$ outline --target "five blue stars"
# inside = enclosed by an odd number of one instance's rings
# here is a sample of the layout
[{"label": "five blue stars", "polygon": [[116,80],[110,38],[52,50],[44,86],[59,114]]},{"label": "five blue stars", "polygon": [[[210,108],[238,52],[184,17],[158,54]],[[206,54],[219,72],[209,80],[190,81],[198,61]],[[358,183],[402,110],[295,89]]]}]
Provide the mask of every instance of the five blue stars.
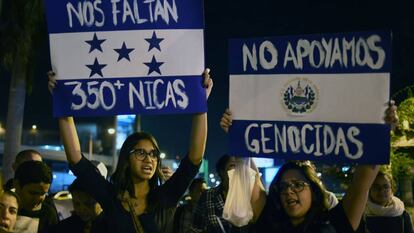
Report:
[{"label": "five blue stars", "polygon": [[101,44],[105,41],[107,40],[105,39],[101,39],[103,40],[98,39],[97,35],[96,34],[95,32],[92,40],[84,41],[87,43],[91,46],[89,52],[90,53],[96,49],[102,52],[103,52],[102,47],[101,49]]},{"label": "five blue stars", "polygon": [[144,63],[145,65],[149,67],[148,75],[152,73],[152,72],[156,72],[161,75],[160,66],[165,62],[157,62],[156,58],[154,57],[156,56],[153,56],[151,62],[148,62]]},{"label": "five blue stars", "polygon": [[125,42],[123,42],[122,47],[119,49],[114,49],[118,54],[118,60],[116,61],[119,61],[124,58],[128,60],[129,62],[130,60],[129,53],[130,53],[135,49],[129,48],[127,48]]},{"label": "five blue stars", "polygon": [[154,30],[151,38],[145,38],[145,40],[149,43],[149,47],[148,51],[149,51],[153,48],[155,48],[159,50],[160,51],[161,51],[160,44],[160,42],[164,40],[163,38],[157,38],[156,33],[155,35],[155,31]]},{"label": "five blue stars", "polygon": [[91,65],[86,65],[91,71],[90,76],[88,77],[92,77],[95,74],[97,74],[101,76],[102,77],[103,77],[102,70],[105,66],[108,66],[105,64],[99,64],[98,60],[96,57],[95,60],[93,64]]}]

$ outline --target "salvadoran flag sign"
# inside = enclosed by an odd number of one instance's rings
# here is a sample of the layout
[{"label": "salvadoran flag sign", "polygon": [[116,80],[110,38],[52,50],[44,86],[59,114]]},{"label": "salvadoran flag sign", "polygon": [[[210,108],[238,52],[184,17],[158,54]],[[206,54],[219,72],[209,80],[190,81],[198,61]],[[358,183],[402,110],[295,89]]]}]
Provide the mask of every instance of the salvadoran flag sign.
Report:
[{"label": "salvadoran flag sign", "polygon": [[54,103],[54,116],[86,116],[128,114],[160,114],[206,112],[205,92],[201,84],[201,74],[204,70],[203,7],[203,0],[46,0],[46,4],[52,66],[58,83],[53,95]]},{"label": "salvadoran flag sign", "polygon": [[390,143],[389,138],[389,127],[384,123],[383,119],[389,98],[389,88],[391,64],[391,33],[382,32],[364,32],[340,34],[328,34],[246,39],[232,39],[229,44],[230,108],[233,113],[233,124],[230,130],[230,149],[232,154],[294,160],[315,160],[327,162],[377,163],[384,164],[389,162]]}]

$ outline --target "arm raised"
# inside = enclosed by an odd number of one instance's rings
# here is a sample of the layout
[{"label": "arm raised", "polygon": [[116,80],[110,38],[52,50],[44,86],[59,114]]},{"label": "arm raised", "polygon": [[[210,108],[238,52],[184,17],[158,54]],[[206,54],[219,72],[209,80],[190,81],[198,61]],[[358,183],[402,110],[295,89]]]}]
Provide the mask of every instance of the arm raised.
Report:
[{"label": "arm raised", "polygon": [[[58,120],[59,122],[60,136],[64,146],[67,159],[70,164],[76,164],[80,161],[82,157],[81,152],[79,140],[74,121],[72,117],[62,117]],[[48,79],[48,88],[51,93],[57,87],[57,83],[55,78],[55,74],[52,70],[47,73]]]},{"label": "arm raised", "polygon": [[[201,163],[204,153],[206,145],[207,135],[207,113],[202,113],[200,114],[194,114],[192,121],[192,127],[190,139],[189,158],[193,164],[198,165]],[[210,96],[211,90],[213,86],[213,82],[209,74],[210,69],[206,69],[203,74],[203,85],[206,89],[206,100]]]},{"label": "arm raised", "polygon": [[358,165],[355,170],[354,174],[353,179],[343,199],[343,208],[346,215],[353,229],[356,230],[360,223],[362,216],[364,212],[368,197],[369,190],[376,177],[379,170],[380,165]]},{"label": "arm raised", "polygon": [[63,143],[67,159],[69,163],[73,165],[78,163],[81,159],[82,158],[80,144],[73,117],[63,117],[59,119],[60,136]]}]

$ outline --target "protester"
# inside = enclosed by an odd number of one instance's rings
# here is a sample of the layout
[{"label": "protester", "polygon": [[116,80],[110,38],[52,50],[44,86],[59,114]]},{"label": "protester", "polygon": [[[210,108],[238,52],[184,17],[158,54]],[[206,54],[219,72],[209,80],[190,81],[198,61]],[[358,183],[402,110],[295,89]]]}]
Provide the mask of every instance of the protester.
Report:
[{"label": "protester", "polygon": [[18,199],[17,195],[13,192],[7,190],[0,193],[0,233],[6,233],[13,232],[17,217],[18,209]]},{"label": "protester", "polygon": [[[179,199],[184,193],[191,181],[197,173],[204,153],[207,133],[207,113],[194,114],[188,155],[182,160],[177,170],[168,181],[159,185],[161,181],[161,167],[160,150],[154,137],[144,132],[138,132],[131,135],[126,139],[121,148],[115,173],[111,176],[111,182],[108,182],[90,168],[94,167],[81,153],[79,141],[74,122],[72,117],[63,117],[59,119],[60,130],[67,157],[74,173],[84,185],[90,195],[100,203],[105,213],[111,219],[108,231],[121,233],[136,232],[172,232],[174,212]],[[209,70],[205,70],[203,85],[207,88],[206,95],[208,99],[213,83],[209,76]],[[49,89],[53,90],[57,84],[49,72]]]},{"label": "protester", "polygon": [[[15,172],[20,164],[26,161],[42,161],[42,157],[40,153],[38,151],[31,149],[27,149],[29,150],[25,150],[21,151],[16,155],[15,160],[12,165],[12,168],[14,172]],[[4,185],[4,189],[6,190],[10,190],[13,189],[13,179],[9,179]]]},{"label": "protester", "polygon": [[[314,168],[307,162],[301,162],[288,162],[282,166],[273,180],[270,186],[265,206],[256,224],[256,232],[275,232],[279,233],[286,232],[337,232],[335,233],[355,232],[361,229],[360,224],[367,199],[369,189],[374,180],[379,169],[378,165],[360,165],[356,167],[353,179],[341,202],[333,208],[330,209],[327,197],[327,193],[318,177]],[[221,127],[227,132],[231,126],[232,122],[232,116],[230,111],[226,110],[220,122]],[[390,112],[395,113],[395,109],[393,105],[390,111],[386,110],[388,115]]]},{"label": "protester", "polygon": [[[223,218],[223,213],[225,201],[229,190],[229,181],[228,172],[236,167],[236,157],[225,154],[216,162],[216,171],[219,175],[221,181],[220,185],[210,189],[203,193],[194,211],[193,223],[190,232],[216,233],[237,232],[249,232],[253,229],[251,224],[241,227],[236,227],[228,221]],[[251,202],[254,215],[253,222],[257,216],[257,209],[262,209],[264,204],[265,194],[265,190],[262,183],[257,169],[253,162],[253,167],[256,172],[255,184],[253,189]]]},{"label": "protester", "polygon": [[15,173],[14,181],[14,185],[16,192],[20,199],[19,206],[19,211],[17,221],[15,227],[15,232],[36,232],[41,233],[46,232],[47,228],[57,223],[58,221],[58,217],[53,206],[46,202],[44,200],[52,182],[52,172],[48,166],[44,162],[38,161],[26,161],[19,165]]},{"label": "protester", "polygon": [[75,179],[75,181],[69,186],[69,190],[72,195],[72,199],[74,210],[72,213],[72,216],[63,220],[49,230],[48,233],[84,233],[97,232],[101,233],[106,232],[109,219],[105,219],[102,210],[101,206],[88,194],[79,179]]},{"label": "protester", "polygon": [[412,233],[413,230],[411,218],[405,209],[404,204],[400,199],[394,196],[395,186],[391,173],[384,169],[379,172],[369,192],[369,197],[365,211],[366,227],[369,233],[384,233],[388,232],[399,233]]},{"label": "protester", "polygon": [[194,210],[200,198],[201,194],[207,190],[207,184],[203,178],[197,178],[192,181],[189,187],[189,194],[187,202],[179,206],[176,211],[174,218],[174,233],[185,233],[189,231],[191,227],[193,219]]}]

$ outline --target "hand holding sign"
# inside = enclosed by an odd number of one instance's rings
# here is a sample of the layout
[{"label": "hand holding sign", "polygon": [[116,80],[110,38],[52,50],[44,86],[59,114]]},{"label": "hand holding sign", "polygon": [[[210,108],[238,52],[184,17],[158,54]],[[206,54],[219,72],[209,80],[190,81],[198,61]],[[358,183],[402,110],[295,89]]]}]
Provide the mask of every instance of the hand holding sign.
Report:
[{"label": "hand holding sign", "polygon": [[228,133],[229,129],[232,124],[232,114],[230,110],[228,109],[226,109],[222,116],[222,117],[220,121],[220,125],[223,130],[227,133]]},{"label": "hand holding sign", "polygon": [[159,1],[153,4],[127,0],[119,2],[85,0],[81,2],[74,0],[55,1],[47,0],[46,5],[52,67],[58,75],[55,84],[61,87],[53,94],[54,106],[54,116],[86,116],[136,114],[164,114],[205,112],[207,108],[203,88],[199,85],[202,81],[200,73],[204,67],[203,9],[201,0],[181,1]]},{"label": "hand holding sign", "polygon": [[391,37],[389,32],[356,32],[347,33],[240,39],[231,39],[229,46],[229,60],[230,86],[229,105],[232,110],[232,121],[228,121],[226,113],[221,121],[222,127],[226,132],[231,122],[232,129],[229,133],[230,137],[230,150],[232,154],[299,160],[315,160],[329,162],[389,163],[389,126],[383,123],[384,104],[389,98],[389,84],[391,65]]}]

